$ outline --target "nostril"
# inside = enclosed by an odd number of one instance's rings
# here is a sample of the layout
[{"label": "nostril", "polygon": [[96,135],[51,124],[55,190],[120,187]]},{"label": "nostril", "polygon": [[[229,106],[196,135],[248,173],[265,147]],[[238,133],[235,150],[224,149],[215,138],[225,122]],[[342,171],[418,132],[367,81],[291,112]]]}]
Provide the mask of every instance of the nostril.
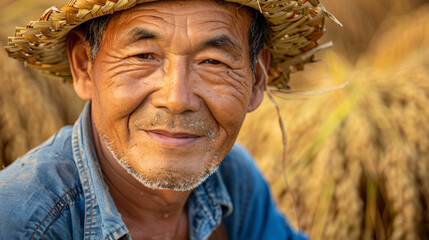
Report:
[{"label": "nostril", "polygon": [[189,111],[194,112],[199,110],[199,104],[200,106],[199,98],[193,92],[193,90],[184,85],[185,84],[181,85],[176,83],[177,84],[162,87],[152,94],[152,104],[153,106],[168,112],[176,114],[185,112]]},{"label": "nostril", "polygon": [[199,102],[196,96],[189,96],[189,95],[178,97],[177,95],[175,96],[171,94],[166,95],[159,93],[160,94],[156,94],[152,95],[152,105],[157,108],[169,113],[177,114],[189,111],[193,112],[198,111],[199,107]]}]

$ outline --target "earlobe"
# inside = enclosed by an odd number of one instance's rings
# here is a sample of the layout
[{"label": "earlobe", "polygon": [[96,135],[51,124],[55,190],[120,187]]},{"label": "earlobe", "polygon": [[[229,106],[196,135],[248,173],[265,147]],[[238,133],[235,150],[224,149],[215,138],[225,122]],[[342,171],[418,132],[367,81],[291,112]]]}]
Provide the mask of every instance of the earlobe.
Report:
[{"label": "earlobe", "polygon": [[91,73],[91,68],[90,47],[85,39],[85,35],[82,31],[78,30],[73,30],[68,34],[67,43],[67,49],[68,57],[71,73],[73,78],[73,82],[74,88],[77,94],[81,99],[86,100],[92,100],[92,91],[93,85]]},{"label": "earlobe", "polygon": [[[263,99],[264,95],[265,85],[265,81],[268,81],[267,77],[265,73],[266,72],[268,72],[269,67],[271,58],[270,51],[268,46],[263,46],[265,47],[259,51],[258,55],[258,59],[262,64],[257,63],[255,67],[255,70],[253,82],[252,91],[247,111],[250,112],[254,111],[261,103]],[[262,69],[263,66],[266,69]]]}]

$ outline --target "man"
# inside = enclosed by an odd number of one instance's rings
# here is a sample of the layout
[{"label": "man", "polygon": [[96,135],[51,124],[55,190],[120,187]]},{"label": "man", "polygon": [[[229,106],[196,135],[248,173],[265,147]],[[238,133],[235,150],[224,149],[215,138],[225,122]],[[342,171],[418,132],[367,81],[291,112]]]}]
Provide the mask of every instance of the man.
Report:
[{"label": "man", "polygon": [[[279,4],[254,5],[255,9],[228,2],[203,0],[139,2],[133,1],[78,1],[71,1],[60,11],[49,9],[39,21],[31,23],[26,30],[18,29],[7,50],[11,56],[26,61],[27,65],[38,67],[60,76],[72,75],[74,88],[79,97],[89,101],[74,127],[65,127],[39,147],[31,151],[0,173],[0,239],[131,239],[226,239],[296,239],[303,235],[292,230],[273,203],[268,187],[248,154],[234,143],[246,113],[255,110],[262,101],[266,78],[265,69],[269,69],[272,54],[273,63],[271,83],[284,88],[287,83],[287,73],[293,66],[297,67],[310,60],[296,61],[297,57],[314,49],[323,29],[322,8],[317,7],[318,3],[297,3],[292,1]],[[274,13],[283,14],[284,21],[274,26],[272,21],[267,24],[259,10],[276,20]],[[269,34],[271,49],[263,43]]]}]

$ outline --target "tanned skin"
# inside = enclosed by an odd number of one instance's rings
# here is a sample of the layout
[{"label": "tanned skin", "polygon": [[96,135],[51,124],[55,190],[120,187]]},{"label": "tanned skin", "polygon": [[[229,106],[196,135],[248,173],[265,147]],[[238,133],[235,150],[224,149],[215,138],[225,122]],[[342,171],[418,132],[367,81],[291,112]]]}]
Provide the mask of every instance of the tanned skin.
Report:
[{"label": "tanned skin", "polygon": [[[82,99],[91,101],[92,128],[96,151],[105,181],[120,213],[133,239],[189,239],[186,203],[194,187],[206,178],[220,163],[233,146],[246,113],[255,110],[263,100],[264,76],[260,68],[252,71],[249,57],[248,34],[250,15],[245,8],[238,8],[233,4],[222,4],[206,0],[162,1],[142,4],[130,9],[113,15],[103,36],[100,49],[93,63],[90,59],[90,47],[85,40],[85,34],[76,29],[68,35],[68,54],[76,92]],[[268,47],[264,48],[257,56],[268,69],[270,58]],[[223,238],[224,234],[219,234],[217,230],[212,237]]]}]

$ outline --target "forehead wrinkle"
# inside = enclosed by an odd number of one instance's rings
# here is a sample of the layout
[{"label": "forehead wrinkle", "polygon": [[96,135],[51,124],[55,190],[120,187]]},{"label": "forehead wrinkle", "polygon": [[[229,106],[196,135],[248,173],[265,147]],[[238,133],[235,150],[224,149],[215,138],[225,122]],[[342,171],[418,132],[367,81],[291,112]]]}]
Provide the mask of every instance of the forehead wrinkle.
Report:
[{"label": "forehead wrinkle", "polygon": [[141,40],[148,39],[159,40],[166,37],[159,33],[158,29],[164,29],[168,26],[169,22],[164,19],[164,18],[152,15],[144,15],[146,16],[130,14],[129,13],[122,16],[117,16],[116,19],[112,19],[115,24],[109,24],[108,28],[112,28],[110,34],[116,41],[108,41],[110,45],[114,44],[116,45],[118,44],[123,45],[124,43],[128,44],[132,44]]},{"label": "forehead wrinkle", "polygon": [[[183,8],[183,5],[184,4],[191,4],[186,2],[191,2],[193,1],[181,1],[169,0],[163,1],[165,0],[158,0],[160,1],[146,3],[137,5],[125,11],[131,10],[138,11],[143,11],[141,10],[150,11],[156,11],[160,13],[166,14],[177,15],[184,15],[193,14],[197,12],[201,12],[202,14],[207,15],[207,10],[210,10],[210,13],[215,12],[229,12],[228,8],[233,9],[240,10],[237,8],[238,4],[231,3],[227,3],[223,5],[216,3],[217,6],[223,6],[217,9],[211,7],[207,7],[204,9],[196,9],[194,4],[189,5],[193,7],[184,8],[189,11],[182,12],[184,14],[179,14],[175,8],[180,7],[178,8]],[[154,5],[159,5],[163,7],[151,7]],[[215,1],[205,0],[208,2],[213,2]],[[182,2],[183,4],[176,4]]]},{"label": "forehead wrinkle", "polygon": [[[201,23],[201,27],[195,28],[193,29],[196,34],[200,34],[203,36],[207,36],[212,33],[218,35],[225,35],[230,36],[239,41],[240,39],[241,41],[239,32],[235,31],[233,31],[229,25],[225,23],[219,24],[219,21],[207,21],[207,22]],[[212,22],[216,24],[216,25],[209,28],[205,27],[205,23],[209,23],[210,22]]]},{"label": "forehead wrinkle", "polygon": [[[117,18],[121,17],[120,19],[122,23],[121,24],[121,25],[126,24],[130,24],[134,22],[139,23],[143,23],[149,25],[155,25],[155,27],[165,27],[165,25],[174,23],[173,17],[171,15],[168,19],[168,17],[156,16],[154,13],[155,9],[154,11],[139,10],[140,14],[131,14],[131,12],[127,12],[127,13],[124,19],[120,16]],[[138,11],[135,9],[130,9],[126,11],[130,11],[134,10],[133,12]]]},{"label": "forehead wrinkle", "polygon": [[[192,30],[197,34],[202,34],[202,36],[206,36],[210,32],[219,32],[215,35],[219,36],[222,35],[228,35],[234,38],[238,42],[244,43],[242,44],[247,46],[248,40],[248,32],[250,25],[250,16],[245,9],[234,9],[234,11],[227,11],[225,8],[225,11],[216,11],[223,15],[224,18],[219,17],[215,19],[209,19],[202,17],[197,17],[193,16],[192,20],[188,22],[190,22],[190,26],[194,27]],[[243,29],[243,25],[238,23],[241,21],[245,21],[246,23]],[[206,26],[211,26],[210,29]]]},{"label": "forehead wrinkle", "polygon": [[[151,23],[152,21],[157,22],[159,22],[163,24],[174,24],[174,16],[173,14],[169,14],[163,13],[159,11],[153,10],[139,10],[140,14],[136,15],[134,19],[138,19],[143,18],[145,20],[139,20],[141,21]],[[157,13],[161,13],[163,15],[156,15]]]},{"label": "forehead wrinkle", "polygon": [[[174,23],[174,16],[184,16],[188,17],[190,16],[196,19],[197,21],[207,16],[208,10],[210,14],[220,14],[229,19],[225,24],[233,23],[233,18],[242,18],[244,14],[239,14],[245,11],[240,8],[237,8],[237,4],[231,3],[226,3],[224,6],[212,1],[217,4],[223,7],[219,9],[209,8],[207,7],[202,9],[188,8],[187,11],[183,11],[183,7],[181,11],[174,10],[177,5],[167,2],[184,2],[184,3],[189,1],[157,1],[157,2],[141,4],[137,5],[130,9],[124,11],[129,12],[133,12],[137,11],[144,12],[148,12],[148,16],[149,15],[154,12],[168,16],[173,21],[168,23]],[[153,4],[159,4],[163,6],[162,7],[150,6]],[[192,22],[187,22],[188,24],[191,23],[192,25]],[[166,20],[165,16],[163,20]],[[217,19],[222,19],[218,17]]]},{"label": "forehead wrinkle", "polygon": [[[224,35],[228,35],[237,43],[241,50],[247,50],[247,37],[248,28],[243,29],[243,24],[235,24],[241,21],[249,20],[248,15],[244,9],[237,9],[230,5],[226,5],[222,8],[218,9],[210,9],[210,14],[216,14],[214,18],[207,17],[207,7],[199,10],[189,9],[189,11],[186,7],[185,11],[175,11],[175,4],[167,4],[167,2],[162,2],[165,7],[153,6],[143,4],[119,13],[114,19],[118,21],[113,29],[124,29],[128,30],[128,35],[125,31],[125,38],[118,38],[119,31],[115,31],[114,35],[115,39],[120,39],[120,41],[129,40],[130,25],[144,25],[142,28],[158,35],[157,39],[163,41],[175,39],[174,44],[185,44],[189,47],[201,45],[203,41],[215,38]],[[171,31],[166,35],[166,29],[171,27]],[[200,37],[194,38],[190,37],[195,34]],[[249,23],[244,25],[250,26],[250,20]],[[186,43],[182,40],[188,39]]]},{"label": "forehead wrinkle", "polygon": [[138,41],[148,39],[152,39],[156,40],[160,38],[158,34],[154,32],[141,27],[137,27],[131,29],[127,34],[127,43],[131,44]]},{"label": "forehead wrinkle", "polygon": [[248,45],[246,40],[247,38],[247,32],[244,32],[244,36],[237,31],[231,29],[230,26],[225,23],[218,24],[218,21],[212,21],[218,25],[210,28],[203,28],[204,24],[199,28],[195,29],[194,27],[192,34],[202,36],[198,38],[194,38],[193,44],[197,49],[212,48],[218,49],[224,51],[237,60],[246,50]]},{"label": "forehead wrinkle", "polygon": [[124,35],[123,32],[128,30],[129,31],[126,26],[129,20],[134,18],[136,17],[129,14],[123,14],[126,12],[119,12],[114,14],[113,14],[109,21],[109,22],[105,31],[103,35],[102,42],[102,44],[100,50],[105,46],[105,45],[109,47],[106,49],[113,49],[117,47],[118,43],[121,43],[128,40],[129,39],[129,34],[125,35],[128,36],[128,37],[121,37],[121,35]]}]

